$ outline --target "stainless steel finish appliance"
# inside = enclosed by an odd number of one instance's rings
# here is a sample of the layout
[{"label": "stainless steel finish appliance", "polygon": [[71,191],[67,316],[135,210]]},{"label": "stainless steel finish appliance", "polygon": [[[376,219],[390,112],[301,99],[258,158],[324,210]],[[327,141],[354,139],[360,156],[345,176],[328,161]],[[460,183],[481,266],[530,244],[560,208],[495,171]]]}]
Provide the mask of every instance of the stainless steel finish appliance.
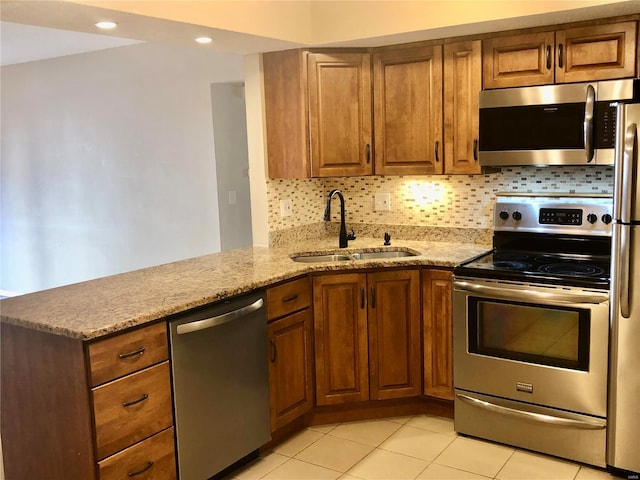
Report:
[{"label": "stainless steel finish appliance", "polygon": [[178,468],[180,480],[202,480],[210,478],[236,462],[251,454],[270,440],[269,407],[265,297],[263,292],[218,303],[180,315],[170,322],[170,336]]},{"label": "stainless steel finish appliance", "polygon": [[616,151],[614,214],[615,220],[613,235],[611,315],[612,322],[611,345],[609,415],[608,446],[607,462],[613,467],[634,472],[640,472],[640,444],[637,439],[640,428],[640,355],[638,349],[640,338],[640,164],[638,158],[638,132],[640,128],[640,104],[631,104],[618,107],[618,133]]},{"label": "stainless steel finish appliance", "polygon": [[631,101],[640,95],[640,81],[632,79],[610,81],[488,90],[480,92],[479,137],[479,163],[484,166],[556,165],[614,165],[614,155],[617,102]]},{"label": "stainless steel finish appliance", "polygon": [[609,324],[609,278],[612,220],[612,199],[605,197],[563,196],[553,197],[500,195],[495,205],[494,222],[494,249],[487,254],[455,268],[453,301],[454,343],[455,427],[458,432],[600,466],[606,466],[607,384]]}]

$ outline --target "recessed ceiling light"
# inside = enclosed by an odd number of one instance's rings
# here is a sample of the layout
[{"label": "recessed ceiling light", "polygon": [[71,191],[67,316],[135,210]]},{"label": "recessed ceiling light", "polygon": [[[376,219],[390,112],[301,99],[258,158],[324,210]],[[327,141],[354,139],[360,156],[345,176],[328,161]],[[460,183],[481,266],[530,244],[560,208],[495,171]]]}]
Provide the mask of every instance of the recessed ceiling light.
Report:
[{"label": "recessed ceiling light", "polygon": [[110,21],[102,21],[97,23],[96,22],[95,26],[101,29],[112,29],[116,27],[117,25],[117,23]]},{"label": "recessed ceiling light", "polygon": [[207,44],[211,43],[213,39],[210,37],[199,37],[195,39],[196,42],[202,44]]}]

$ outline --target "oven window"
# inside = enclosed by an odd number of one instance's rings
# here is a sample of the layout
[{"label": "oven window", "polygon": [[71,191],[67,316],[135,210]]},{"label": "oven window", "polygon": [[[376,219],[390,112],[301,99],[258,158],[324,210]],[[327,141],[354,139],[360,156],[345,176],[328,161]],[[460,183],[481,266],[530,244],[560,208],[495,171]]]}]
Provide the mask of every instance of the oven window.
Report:
[{"label": "oven window", "polygon": [[589,343],[590,321],[589,310],[583,309],[539,305],[498,300],[490,300],[469,296],[469,352],[496,357],[551,366],[587,371],[589,364]]}]

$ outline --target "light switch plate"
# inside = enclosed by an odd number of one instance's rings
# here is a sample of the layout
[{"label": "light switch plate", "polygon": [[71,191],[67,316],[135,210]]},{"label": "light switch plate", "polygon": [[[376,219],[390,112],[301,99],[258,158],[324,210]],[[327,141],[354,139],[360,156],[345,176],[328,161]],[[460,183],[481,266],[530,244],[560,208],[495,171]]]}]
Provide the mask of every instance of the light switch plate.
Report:
[{"label": "light switch plate", "polygon": [[292,203],[290,199],[284,199],[280,200],[280,216],[283,217],[288,217],[292,215]]},{"label": "light switch plate", "polygon": [[390,193],[376,193],[375,196],[375,202],[374,211],[385,211],[389,212],[391,210],[390,199]]}]

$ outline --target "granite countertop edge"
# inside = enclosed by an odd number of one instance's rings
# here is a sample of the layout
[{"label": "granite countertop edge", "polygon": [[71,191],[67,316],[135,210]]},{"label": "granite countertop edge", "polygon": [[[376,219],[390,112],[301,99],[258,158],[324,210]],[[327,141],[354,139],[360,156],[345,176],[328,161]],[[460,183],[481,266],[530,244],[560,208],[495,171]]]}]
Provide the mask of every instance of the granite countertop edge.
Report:
[{"label": "granite countertop edge", "polygon": [[[486,253],[492,246],[466,243],[406,241],[398,240],[385,247],[379,239],[357,239],[345,249],[338,249],[334,238],[297,243],[286,248],[251,247],[212,254],[87,281],[0,300],[0,315],[2,322],[84,341],[92,341],[202,306],[311,273],[332,272],[381,268],[426,266],[450,268],[468,259]],[[341,253],[352,253],[356,251],[383,251],[388,249],[411,251],[415,256],[396,258],[310,263],[295,263],[290,257],[297,255]]]}]

